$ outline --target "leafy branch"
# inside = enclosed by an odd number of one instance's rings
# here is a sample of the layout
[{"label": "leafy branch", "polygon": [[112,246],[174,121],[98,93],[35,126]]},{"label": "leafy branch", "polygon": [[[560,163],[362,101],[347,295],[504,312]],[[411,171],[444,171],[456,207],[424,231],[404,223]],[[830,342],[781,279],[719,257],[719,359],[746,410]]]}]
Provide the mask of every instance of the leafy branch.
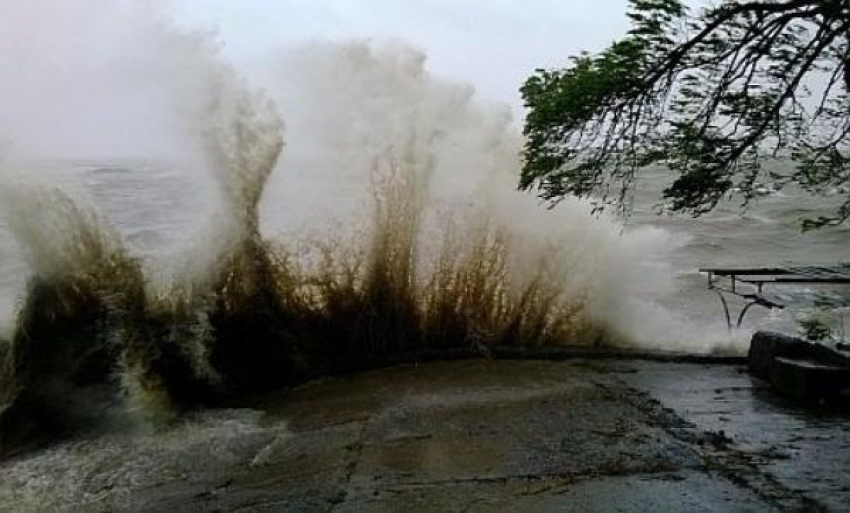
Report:
[{"label": "leafy branch", "polygon": [[[768,178],[780,186],[793,182],[814,193],[824,193],[850,179],[850,0],[805,0],[725,2],[692,15],[679,0],[632,0],[628,14],[633,26],[626,36],[598,55],[584,53],[572,58],[570,67],[560,70],[539,70],[520,88],[527,107],[525,161],[519,187],[538,190],[542,198],[555,202],[568,195],[594,198],[599,209],[613,203],[625,209],[639,170],[651,165],[664,165],[677,173],[675,181],[663,192],[669,210],[700,216],[737,191],[746,203],[754,197],[757,181]],[[850,198],[846,199],[832,217],[810,220],[806,227],[842,222],[850,217]],[[766,170],[765,159],[790,159],[795,167],[788,174]]]}]

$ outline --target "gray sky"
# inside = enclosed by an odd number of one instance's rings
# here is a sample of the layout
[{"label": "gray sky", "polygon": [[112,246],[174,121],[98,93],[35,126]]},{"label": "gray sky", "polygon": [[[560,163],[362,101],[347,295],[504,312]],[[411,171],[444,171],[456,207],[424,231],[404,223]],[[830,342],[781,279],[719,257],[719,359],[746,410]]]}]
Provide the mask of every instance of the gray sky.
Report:
[{"label": "gray sky", "polygon": [[237,65],[255,62],[276,49],[315,39],[370,38],[376,40],[402,40],[424,50],[428,56],[428,68],[432,73],[472,84],[482,97],[510,103],[517,117],[521,116],[521,103],[517,89],[524,79],[537,67],[559,66],[567,62],[567,58],[581,50],[599,50],[624,33],[628,26],[625,14],[626,0],[267,0],[175,0],[172,10],[177,22],[196,28],[215,29],[225,44],[225,54]]}]

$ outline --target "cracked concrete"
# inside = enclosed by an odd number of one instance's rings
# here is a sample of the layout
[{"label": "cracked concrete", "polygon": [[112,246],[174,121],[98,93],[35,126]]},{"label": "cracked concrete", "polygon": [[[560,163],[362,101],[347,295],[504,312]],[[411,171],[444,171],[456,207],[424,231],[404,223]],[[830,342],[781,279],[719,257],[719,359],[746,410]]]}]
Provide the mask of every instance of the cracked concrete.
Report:
[{"label": "cracked concrete", "polygon": [[[504,510],[547,511],[716,511],[843,510],[850,502],[850,431],[847,417],[814,415],[777,400],[758,382],[733,365],[662,363],[632,360],[508,361],[470,360],[395,367],[315,382],[289,391],[254,398],[246,409],[221,411],[216,419],[189,419],[166,433],[116,435],[109,439],[82,440],[50,448],[5,463],[0,471],[0,509],[37,509],[161,511],[481,511]],[[120,474],[104,487],[105,476]]]}]

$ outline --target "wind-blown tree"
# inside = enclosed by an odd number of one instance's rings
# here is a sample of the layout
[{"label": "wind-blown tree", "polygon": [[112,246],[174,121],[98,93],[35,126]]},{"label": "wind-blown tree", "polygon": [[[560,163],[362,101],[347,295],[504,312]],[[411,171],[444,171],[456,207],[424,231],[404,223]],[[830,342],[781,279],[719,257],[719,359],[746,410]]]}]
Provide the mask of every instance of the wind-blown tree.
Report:
[{"label": "wind-blown tree", "polygon": [[[538,70],[520,89],[528,110],[525,126],[526,142],[520,188],[538,190],[541,197],[554,202],[568,195],[593,198],[599,209],[611,204],[627,207],[639,170],[651,165],[664,165],[676,173],[673,183],[663,193],[667,210],[699,215],[709,211],[723,199],[739,192],[745,203],[755,196],[758,182],[767,180],[780,187],[793,182],[818,195],[850,183],[850,0],[780,0],[728,1],[692,12],[679,0],[631,0],[628,14],[633,26],[626,36],[597,55],[583,53],[571,59],[571,66],[560,70]],[[839,223],[850,218],[850,195],[846,195],[832,215],[804,222],[804,228]],[[793,165],[775,165],[778,159],[790,161]]]}]

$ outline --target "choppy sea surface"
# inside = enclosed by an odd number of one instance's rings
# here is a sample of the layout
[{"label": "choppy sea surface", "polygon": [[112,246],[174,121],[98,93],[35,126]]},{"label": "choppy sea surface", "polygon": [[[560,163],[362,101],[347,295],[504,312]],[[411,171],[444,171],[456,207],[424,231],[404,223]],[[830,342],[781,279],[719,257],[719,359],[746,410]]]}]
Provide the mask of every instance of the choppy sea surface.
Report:
[{"label": "choppy sea surface", "polygon": [[[697,218],[680,215],[659,215],[657,206],[665,184],[671,179],[669,173],[655,171],[647,174],[638,185],[633,216],[626,222],[630,227],[650,225],[658,227],[670,233],[676,241],[668,254],[677,285],[674,291],[657,297],[660,303],[700,325],[725,325],[721,303],[715,292],[708,290],[706,275],[698,272],[698,268],[731,266],[752,268],[801,265],[830,266],[850,260],[850,225],[802,231],[802,219],[832,215],[841,198],[842,191],[829,191],[825,196],[815,196],[792,186],[779,190],[768,184],[757,186],[758,196],[745,206],[740,198],[732,198],[719,204],[712,212]],[[764,290],[787,305],[786,311],[754,307],[747,313],[738,336],[748,338],[748,334],[757,329],[771,329],[787,332],[799,332],[799,318],[810,316],[820,299],[827,299],[835,308],[829,308],[824,313],[826,321],[836,326],[842,313],[836,309],[845,304],[844,297],[850,290],[847,286],[777,285],[767,284]],[[747,301],[727,294],[733,321]],[[742,286],[744,292],[756,292],[752,287]]]}]

